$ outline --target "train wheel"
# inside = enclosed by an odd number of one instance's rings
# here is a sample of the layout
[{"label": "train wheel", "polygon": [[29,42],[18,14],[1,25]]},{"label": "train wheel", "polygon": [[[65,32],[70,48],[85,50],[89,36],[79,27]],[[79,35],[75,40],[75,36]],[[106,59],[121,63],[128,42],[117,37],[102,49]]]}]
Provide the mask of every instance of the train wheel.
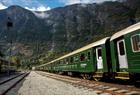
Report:
[{"label": "train wheel", "polygon": [[91,80],[93,78],[92,74],[85,74],[85,78],[89,80]]},{"label": "train wheel", "polygon": [[87,79],[86,78],[84,74],[81,74],[81,76],[83,79]]},{"label": "train wheel", "polygon": [[89,80],[93,79],[93,78],[92,74],[81,74],[82,78],[85,79]]},{"label": "train wheel", "polygon": [[86,78],[85,74],[81,74],[80,76],[84,79],[86,79]]}]

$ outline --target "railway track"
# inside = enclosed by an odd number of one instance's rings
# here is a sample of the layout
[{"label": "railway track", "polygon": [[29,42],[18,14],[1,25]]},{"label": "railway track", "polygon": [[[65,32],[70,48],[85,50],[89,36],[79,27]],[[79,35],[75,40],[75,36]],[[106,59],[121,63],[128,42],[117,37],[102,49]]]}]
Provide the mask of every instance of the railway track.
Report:
[{"label": "railway track", "polygon": [[5,78],[0,81],[0,85],[1,85],[15,78],[24,74],[25,73],[22,73],[15,75],[11,77]]},{"label": "railway track", "polygon": [[0,83],[0,95],[7,95],[5,94],[17,85],[15,84],[17,84],[26,77],[29,73],[23,73],[21,74],[20,74],[16,76],[9,79],[5,80],[1,82]]},{"label": "railway track", "polygon": [[72,77],[59,75],[45,72],[37,71],[37,73],[43,76],[51,78],[62,81],[69,83],[74,86],[77,87],[85,89],[91,90],[98,94],[99,95],[140,95],[140,89],[130,85],[124,85],[112,83],[99,82],[91,80],[87,80],[76,78],[74,78]]}]

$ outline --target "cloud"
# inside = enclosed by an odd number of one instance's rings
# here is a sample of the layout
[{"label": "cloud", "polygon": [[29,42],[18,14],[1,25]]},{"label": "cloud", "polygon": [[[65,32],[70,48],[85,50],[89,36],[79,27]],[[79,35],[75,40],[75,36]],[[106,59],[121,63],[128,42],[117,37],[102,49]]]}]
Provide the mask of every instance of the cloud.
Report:
[{"label": "cloud", "polygon": [[61,2],[65,4],[66,5],[72,5],[73,4],[80,3],[80,0],[58,0]]},{"label": "cloud", "polygon": [[0,10],[7,8],[7,6],[6,6],[1,3],[0,4]]},{"label": "cloud", "polygon": [[36,9],[38,10],[36,11],[46,11],[52,9],[50,7],[46,7],[42,5]]},{"label": "cloud", "polygon": [[66,5],[70,5],[80,3],[101,3],[105,1],[117,1],[115,0],[59,0],[59,2],[64,3]]},{"label": "cloud", "polygon": [[7,6],[16,5],[18,5],[25,8],[26,9],[33,11],[46,11],[52,9],[46,5],[47,4],[42,3],[38,0],[0,0],[0,8],[2,5],[3,4]]},{"label": "cloud", "polygon": [[48,18],[49,16],[50,15],[44,12],[39,13],[35,12],[32,12],[38,17],[44,19],[44,18]]},{"label": "cloud", "polygon": [[31,7],[33,8],[25,7],[25,9],[32,11],[47,11],[51,9],[50,7],[46,7],[42,5],[38,7]]},{"label": "cloud", "polygon": [[94,2],[92,3],[101,3],[107,1],[117,1],[115,0],[93,0]]}]

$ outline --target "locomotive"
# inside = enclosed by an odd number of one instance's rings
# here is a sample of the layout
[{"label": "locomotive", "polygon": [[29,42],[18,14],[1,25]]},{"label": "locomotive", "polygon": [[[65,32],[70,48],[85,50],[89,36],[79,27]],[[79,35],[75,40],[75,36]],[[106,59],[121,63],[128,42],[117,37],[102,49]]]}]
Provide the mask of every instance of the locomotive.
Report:
[{"label": "locomotive", "polygon": [[36,70],[41,70],[56,73],[72,75],[79,75],[83,77],[84,78],[89,79],[93,78],[96,80],[103,79],[101,78],[108,79],[113,79],[111,78],[119,79],[139,80],[140,80],[140,22],[139,22],[124,29],[114,34],[110,37],[106,37],[98,41],[92,43],[74,51],[56,59],[44,64],[35,67]]}]

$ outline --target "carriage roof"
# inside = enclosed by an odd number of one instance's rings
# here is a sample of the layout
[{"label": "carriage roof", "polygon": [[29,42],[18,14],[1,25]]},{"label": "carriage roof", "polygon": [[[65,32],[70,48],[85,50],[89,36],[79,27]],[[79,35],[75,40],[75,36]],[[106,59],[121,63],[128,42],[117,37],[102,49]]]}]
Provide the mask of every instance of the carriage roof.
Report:
[{"label": "carriage roof", "polygon": [[109,38],[110,37],[105,37],[107,38],[104,38],[100,40],[87,45],[81,48],[74,51],[63,56],[52,61],[48,63],[45,64],[50,64],[57,61],[65,58],[73,55],[81,52],[96,46],[100,45],[105,44],[105,43]]},{"label": "carriage roof", "polygon": [[140,29],[140,22],[138,23],[137,23],[126,28],[116,33],[111,37],[110,41],[111,41],[117,38],[127,34],[135,31],[136,30]]}]

